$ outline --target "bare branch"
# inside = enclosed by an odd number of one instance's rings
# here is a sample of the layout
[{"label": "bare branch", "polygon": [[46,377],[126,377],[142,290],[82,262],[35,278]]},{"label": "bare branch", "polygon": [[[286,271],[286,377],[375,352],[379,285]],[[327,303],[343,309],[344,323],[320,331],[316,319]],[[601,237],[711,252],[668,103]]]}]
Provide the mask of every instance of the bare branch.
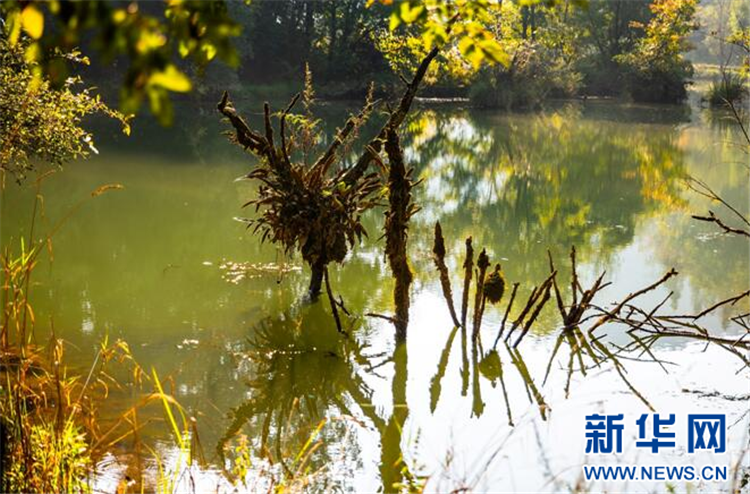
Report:
[{"label": "bare branch", "polygon": [[692,218],[699,221],[710,222],[714,223],[722,229],[727,233],[730,233],[750,237],[750,232],[742,229],[732,227],[727,225],[719,218],[713,213],[715,212],[709,210],[709,216],[704,216],[692,215]]}]

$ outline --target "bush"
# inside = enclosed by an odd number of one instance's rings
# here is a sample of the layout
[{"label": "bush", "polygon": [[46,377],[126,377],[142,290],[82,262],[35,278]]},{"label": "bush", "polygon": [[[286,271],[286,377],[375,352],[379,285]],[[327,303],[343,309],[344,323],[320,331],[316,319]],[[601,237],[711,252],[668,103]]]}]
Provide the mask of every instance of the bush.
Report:
[{"label": "bush", "polygon": [[693,74],[692,64],[686,60],[668,67],[649,67],[639,63],[625,72],[626,82],[628,92],[635,101],[650,103],[679,103],[687,99],[687,87]]},{"label": "bush", "polygon": [[6,475],[8,492],[92,492],[87,480],[92,467],[92,463],[85,435],[73,422],[67,422],[60,432],[52,423],[35,424],[29,428],[29,441],[23,448],[21,442],[13,442],[9,453],[10,467]]},{"label": "bush", "polygon": [[[80,89],[81,77],[68,77],[61,88],[55,88],[49,80],[39,75],[41,69],[39,65],[27,60],[28,40],[21,40],[13,44],[0,35],[0,173],[8,172],[20,181],[41,161],[59,167],[64,163],[97,152],[92,134],[82,127],[83,119],[92,114],[104,114],[122,122],[124,133],[129,134],[128,118],[106,106],[97,95],[86,89]],[[75,52],[65,58],[83,60]]]}]

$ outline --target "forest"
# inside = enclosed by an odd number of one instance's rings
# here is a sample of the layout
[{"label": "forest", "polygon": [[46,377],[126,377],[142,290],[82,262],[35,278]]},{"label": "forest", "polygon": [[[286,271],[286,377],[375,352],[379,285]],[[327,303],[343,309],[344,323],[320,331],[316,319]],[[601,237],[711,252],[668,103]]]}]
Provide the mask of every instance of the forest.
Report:
[{"label": "forest", "polygon": [[[747,492],[750,487],[750,130],[750,5],[740,0],[131,0],[7,0],[0,3],[0,492],[383,492]],[[588,467],[666,465],[719,473],[653,480],[589,478]],[[694,438],[693,416],[721,418],[723,449]],[[646,436],[664,438],[659,420],[674,426],[672,449],[642,449]],[[604,421],[623,420],[617,445],[591,431]]]}]

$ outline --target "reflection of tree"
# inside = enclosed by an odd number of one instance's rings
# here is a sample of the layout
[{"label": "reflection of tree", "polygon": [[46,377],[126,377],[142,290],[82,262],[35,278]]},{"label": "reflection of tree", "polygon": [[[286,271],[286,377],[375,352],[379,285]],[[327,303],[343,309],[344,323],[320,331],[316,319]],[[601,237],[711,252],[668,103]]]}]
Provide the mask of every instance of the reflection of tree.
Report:
[{"label": "reflection of tree", "polygon": [[[331,476],[344,482],[352,477],[350,470],[359,466],[359,454],[354,434],[337,418],[364,416],[380,435],[382,483],[386,492],[392,491],[394,485],[414,480],[404,459],[401,443],[402,433],[408,414],[406,395],[407,369],[406,344],[398,345],[390,358],[382,363],[393,362],[395,372],[392,385],[392,414],[385,419],[378,415],[371,401],[372,391],[365,383],[364,376],[374,370],[369,356],[365,355],[366,348],[358,341],[339,334],[325,309],[325,304],[302,305],[296,312],[288,312],[277,318],[265,319],[255,327],[246,352],[249,398],[230,412],[230,424],[216,448],[222,458],[229,442],[245,428],[249,428],[259,454],[279,462],[285,468],[300,451],[323,420],[327,421],[321,431],[323,447],[317,449],[311,460],[312,471],[335,464],[337,475]],[[343,454],[346,458],[333,458],[334,454]],[[350,473],[338,475],[343,468]]]},{"label": "reflection of tree", "polygon": [[[364,362],[362,346],[356,341],[340,336],[331,323],[330,316],[323,309],[323,304],[301,306],[298,313],[287,313],[277,318],[266,319],[257,325],[248,344],[249,373],[253,376],[248,380],[250,398],[231,411],[231,423],[217,447],[221,457],[228,442],[248,424],[260,453],[271,451],[273,457],[282,464],[302,450],[313,432],[322,420],[331,418],[330,411],[335,410],[339,416],[352,416],[349,403],[369,403],[371,392],[357,373],[357,362]],[[334,451],[342,451],[347,461],[339,461],[336,468],[354,468],[358,454],[356,444],[340,421],[329,420],[321,430],[323,444],[342,444],[349,438],[349,442],[340,449],[319,448],[310,460],[314,470],[329,464]],[[373,407],[363,407],[362,414],[369,415]],[[349,474],[337,478],[352,478]]]},{"label": "reflection of tree", "polygon": [[416,216],[415,220],[430,223],[438,216],[448,238],[463,239],[471,230],[480,244],[486,245],[510,260],[509,278],[523,280],[534,275],[529,270],[542,264],[527,261],[542,258],[548,246],[580,245],[584,251],[593,250],[605,259],[614,249],[632,241],[637,217],[661,207],[682,205],[680,179],[686,176],[683,154],[678,146],[676,133],[668,127],[654,131],[648,126],[623,126],[616,122],[582,118],[579,108],[569,106],[548,114],[503,116],[481,113],[424,111],[410,123],[411,144],[406,151],[425,181],[418,201],[431,215]]},{"label": "reflection of tree", "polygon": [[392,412],[385,427],[381,432],[381,454],[380,469],[383,492],[392,492],[405,481],[409,482],[413,480],[404,458],[401,444],[403,431],[409,412],[406,395],[407,371],[408,362],[407,347],[404,342],[396,346],[393,353],[394,375],[392,385]]}]

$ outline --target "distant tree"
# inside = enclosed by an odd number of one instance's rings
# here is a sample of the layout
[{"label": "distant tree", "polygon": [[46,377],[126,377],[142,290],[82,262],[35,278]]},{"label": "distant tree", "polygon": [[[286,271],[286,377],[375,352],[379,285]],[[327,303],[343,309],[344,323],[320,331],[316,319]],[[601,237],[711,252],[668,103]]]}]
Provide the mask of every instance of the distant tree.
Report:
[{"label": "distant tree", "polygon": [[575,29],[580,49],[575,61],[576,70],[582,74],[582,84],[586,93],[596,95],[618,95],[623,91],[622,82],[623,67],[615,61],[615,57],[631,51],[639,38],[643,36],[642,25],[647,22],[651,16],[648,0],[592,0],[583,8],[571,10],[566,24]]},{"label": "distant tree", "polygon": [[511,108],[537,108],[549,95],[570,96],[577,91],[581,77],[574,65],[581,49],[578,43],[578,30],[569,20],[572,16],[572,7],[568,5],[535,6],[532,10],[513,2],[506,2],[494,20],[493,29],[502,48],[510,57],[509,63],[492,65],[484,68],[475,82],[470,93],[473,102],[482,106]]},{"label": "distant tree", "polygon": [[683,56],[691,48],[687,37],[698,27],[695,19],[697,0],[655,0],[650,7],[654,17],[643,27],[644,34],[636,43],[633,50],[614,59],[625,67],[628,89],[633,98],[638,101],[657,102],[678,102],[684,100],[688,94],[686,88],[693,73],[692,63]]},{"label": "distant tree", "polygon": [[389,72],[381,53],[377,50],[374,42],[376,30],[386,22],[389,10],[379,4],[366,9],[366,0],[326,0],[322,1],[292,0],[282,2],[261,0],[251,3],[239,13],[243,18],[247,16],[247,32],[242,39],[247,41],[247,49],[243,50],[243,71],[250,80],[266,83],[299,76],[305,64],[309,64],[319,82],[351,82],[354,77],[359,81],[369,81]]}]

